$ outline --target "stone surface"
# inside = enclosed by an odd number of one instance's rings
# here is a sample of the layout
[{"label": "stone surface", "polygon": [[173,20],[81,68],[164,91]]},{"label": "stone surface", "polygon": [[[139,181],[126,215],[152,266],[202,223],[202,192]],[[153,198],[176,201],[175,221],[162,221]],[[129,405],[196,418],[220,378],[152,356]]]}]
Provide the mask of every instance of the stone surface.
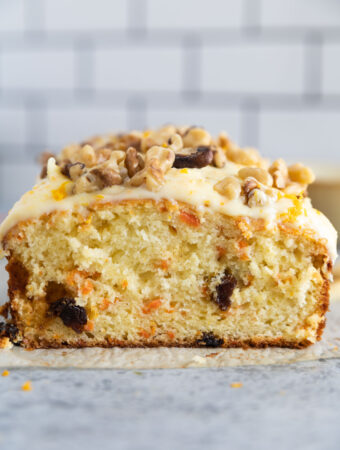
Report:
[{"label": "stone surface", "polygon": [[[340,360],[326,360],[286,366],[250,367],[219,369],[156,370],[139,372],[116,370],[57,370],[23,369],[12,370],[8,377],[0,377],[0,447],[13,450],[30,449],[146,449],[260,449],[337,449],[340,436],[340,411],[338,406],[340,397]],[[33,390],[29,392],[21,391],[21,384],[31,379]],[[234,382],[242,382],[244,387],[236,389],[229,386]]]}]

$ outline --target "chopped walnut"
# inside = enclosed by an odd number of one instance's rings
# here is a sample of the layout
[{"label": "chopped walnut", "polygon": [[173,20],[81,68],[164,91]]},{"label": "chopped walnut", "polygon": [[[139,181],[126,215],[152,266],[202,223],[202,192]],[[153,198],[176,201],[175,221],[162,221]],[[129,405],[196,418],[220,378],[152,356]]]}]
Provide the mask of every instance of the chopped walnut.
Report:
[{"label": "chopped walnut", "polygon": [[95,150],[97,161],[98,165],[99,164],[106,161],[111,158],[112,149],[111,149],[107,147],[103,147]]},{"label": "chopped walnut", "polygon": [[211,143],[212,139],[210,134],[205,130],[201,128],[192,128],[188,130],[188,131],[183,137],[183,143],[184,147],[189,147],[194,148],[200,146],[209,146]]},{"label": "chopped walnut", "polygon": [[154,146],[147,151],[145,161],[145,165],[144,169],[136,173],[131,179],[129,183],[133,186],[139,186],[145,182],[146,186],[149,190],[155,191],[159,189],[164,182],[164,176],[167,171],[171,168],[175,159],[175,153],[171,149],[162,147]]},{"label": "chopped walnut", "polygon": [[282,159],[278,159],[272,163],[268,170],[271,175],[272,175],[273,179],[273,186],[279,189],[283,189],[286,185],[288,180],[288,170],[285,161]]},{"label": "chopped walnut", "polygon": [[300,163],[296,163],[296,164],[289,166],[288,169],[289,177],[291,181],[303,184],[312,184],[315,179],[315,177],[313,171],[309,168],[305,166]]},{"label": "chopped walnut", "polygon": [[242,188],[243,192],[247,199],[251,191],[259,187],[258,181],[255,179],[251,177],[247,178],[246,178],[242,185]]},{"label": "chopped walnut", "polygon": [[79,156],[79,161],[83,163],[88,167],[92,167],[96,165],[97,163],[97,159],[96,154],[92,146],[88,145],[86,145],[80,149]]},{"label": "chopped walnut", "polygon": [[248,166],[255,166],[259,164],[261,159],[256,149],[249,148],[247,149],[243,149],[232,147],[230,147],[226,149],[226,154],[228,158],[228,159],[235,163]]},{"label": "chopped walnut", "polygon": [[169,138],[168,143],[170,147],[175,153],[180,151],[183,147],[183,142],[182,137],[178,134],[176,133]]},{"label": "chopped walnut", "polygon": [[246,167],[239,170],[238,174],[241,179],[245,179],[249,177],[253,177],[261,183],[267,186],[272,186],[273,182],[273,180],[271,176],[268,172],[268,171],[262,168],[254,167]]},{"label": "chopped walnut", "polygon": [[217,147],[217,148],[213,150],[213,162],[216,167],[220,168],[224,167],[227,161],[227,159],[224,152],[223,151],[220,147]]},{"label": "chopped walnut", "polygon": [[85,164],[80,162],[75,162],[77,163],[68,163],[61,167],[61,171],[62,173],[73,181],[76,181],[85,171]]},{"label": "chopped walnut", "polygon": [[96,183],[98,189],[103,189],[114,185],[118,185],[122,183],[122,178],[119,172],[109,167],[102,167],[98,166],[98,167],[91,170],[90,174],[95,176],[96,180],[95,181],[95,185]]},{"label": "chopped walnut", "polygon": [[143,156],[139,153],[137,151],[134,147],[129,147],[126,153],[125,163],[125,167],[126,167],[128,172],[128,176],[131,178],[139,171],[143,169],[145,164],[144,161]]},{"label": "chopped walnut", "polygon": [[152,160],[154,160],[155,159],[159,161],[159,165],[162,171],[165,173],[171,168],[175,160],[175,155],[174,151],[169,148],[154,146],[147,151],[146,155],[146,159],[145,161],[147,166]]},{"label": "chopped walnut", "polygon": [[247,203],[249,207],[264,206],[268,203],[268,198],[265,192],[264,192],[260,189],[257,189],[257,188],[250,191],[247,198]]},{"label": "chopped walnut", "polygon": [[75,183],[72,190],[73,194],[88,193],[93,192],[99,189],[96,182],[96,177],[89,173],[88,174],[81,176]]},{"label": "chopped walnut", "polygon": [[234,177],[230,176],[223,179],[214,185],[214,189],[222,195],[231,200],[235,199],[239,197],[241,192],[241,186],[239,180]]}]

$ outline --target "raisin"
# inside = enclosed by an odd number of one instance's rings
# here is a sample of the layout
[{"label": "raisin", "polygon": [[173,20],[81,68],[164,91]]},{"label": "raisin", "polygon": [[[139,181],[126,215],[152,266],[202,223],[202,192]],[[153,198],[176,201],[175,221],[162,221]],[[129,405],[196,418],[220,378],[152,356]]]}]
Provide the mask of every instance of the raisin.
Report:
[{"label": "raisin", "polygon": [[49,313],[56,316],[60,317],[63,322],[65,326],[71,327],[75,332],[80,333],[83,331],[84,326],[87,322],[87,314],[85,308],[81,306],[76,305],[75,299],[71,298],[64,297],[52,303],[49,309]]},{"label": "raisin", "polygon": [[174,163],[173,167],[180,169],[181,168],[202,168],[212,163],[213,157],[213,153],[212,149],[208,146],[201,146],[196,148],[195,152],[187,155],[181,154],[176,154]]},{"label": "raisin", "polygon": [[0,324],[0,338],[3,337],[8,337],[12,343],[17,344],[18,342],[18,336],[19,330],[14,324],[2,322]]},{"label": "raisin", "polygon": [[237,283],[236,279],[229,273],[225,273],[224,277],[221,282],[216,288],[216,292],[212,295],[212,299],[217,303],[219,307],[222,311],[226,311],[230,307],[231,303],[231,298],[230,298]]},{"label": "raisin", "polygon": [[212,347],[214,348],[223,346],[224,340],[225,339],[216,337],[213,332],[203,332],[202,334],[202,338],[197,340],[197,343],[200,344],[205,344],[206,347]]}]

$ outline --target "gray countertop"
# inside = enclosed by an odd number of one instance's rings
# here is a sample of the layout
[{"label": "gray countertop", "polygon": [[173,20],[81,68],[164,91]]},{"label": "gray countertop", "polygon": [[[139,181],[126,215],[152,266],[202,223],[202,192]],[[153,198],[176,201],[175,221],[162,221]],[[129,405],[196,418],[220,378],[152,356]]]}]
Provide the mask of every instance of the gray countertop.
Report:
[{"label": "gray countertop", "polygon": [[[340,360],[322,360],[286,366],[262,366],[217,369],[198,369],[135,371],[111,370],[71,370],[13,369],[8,377],[0,377],[0,448],[16,449],[114,449],[226,449],[338,449],[340,436]],[[28,378],[32,383],[33,389],[29,392],[22,391],[20,387]],[[236,389],[229,387],[232,382],[242,382],[244,387]]]}]

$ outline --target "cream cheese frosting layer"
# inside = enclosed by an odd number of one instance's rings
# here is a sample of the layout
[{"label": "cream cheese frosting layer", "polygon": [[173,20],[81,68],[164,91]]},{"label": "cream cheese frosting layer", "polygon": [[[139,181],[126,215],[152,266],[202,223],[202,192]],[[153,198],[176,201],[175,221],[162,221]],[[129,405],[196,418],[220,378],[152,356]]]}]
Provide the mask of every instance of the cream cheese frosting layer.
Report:
[{"label": "cream cheese frosting layer", "polygon": [[1,242],[8,231],[19,222],[39,217],[43,214],[58,210],[81,210],[94,203],[139,199],[168,200],[172,202],[182,202],[192,205],[200,211],[208,210],[230,216],[248,217],[255,219],[264,219],[267,229],[273,229],[281,222],[289,221],[289,225],[302,232],[306,230],[313,233],[316,240],[322,239],[327,246],[330,256],[334,262],[337,255],[336,243],[337,239],[337,233],[328,219],[321,213],[313,208],[308,198],[298,200],[296,197],[279,195],[264,207],[250,207],[243,203],[240,198],[232,200],[227,199],[214,189],[214,185],[219,181],[228,176],[237,174],[241,166],[230,162],[224,169],[208,166],[198,169],[170,169],[165,176],[164,183],[158,191],[151,191],[142,186],[136,187],[126,185],[115,185],[96,192],[67,195],[68,191],[72,188],[73,183],[62,174],[54,159],[50,158],[48,165],[48,177],[40,181],[15,204],[0,227],[0,236]]}]

